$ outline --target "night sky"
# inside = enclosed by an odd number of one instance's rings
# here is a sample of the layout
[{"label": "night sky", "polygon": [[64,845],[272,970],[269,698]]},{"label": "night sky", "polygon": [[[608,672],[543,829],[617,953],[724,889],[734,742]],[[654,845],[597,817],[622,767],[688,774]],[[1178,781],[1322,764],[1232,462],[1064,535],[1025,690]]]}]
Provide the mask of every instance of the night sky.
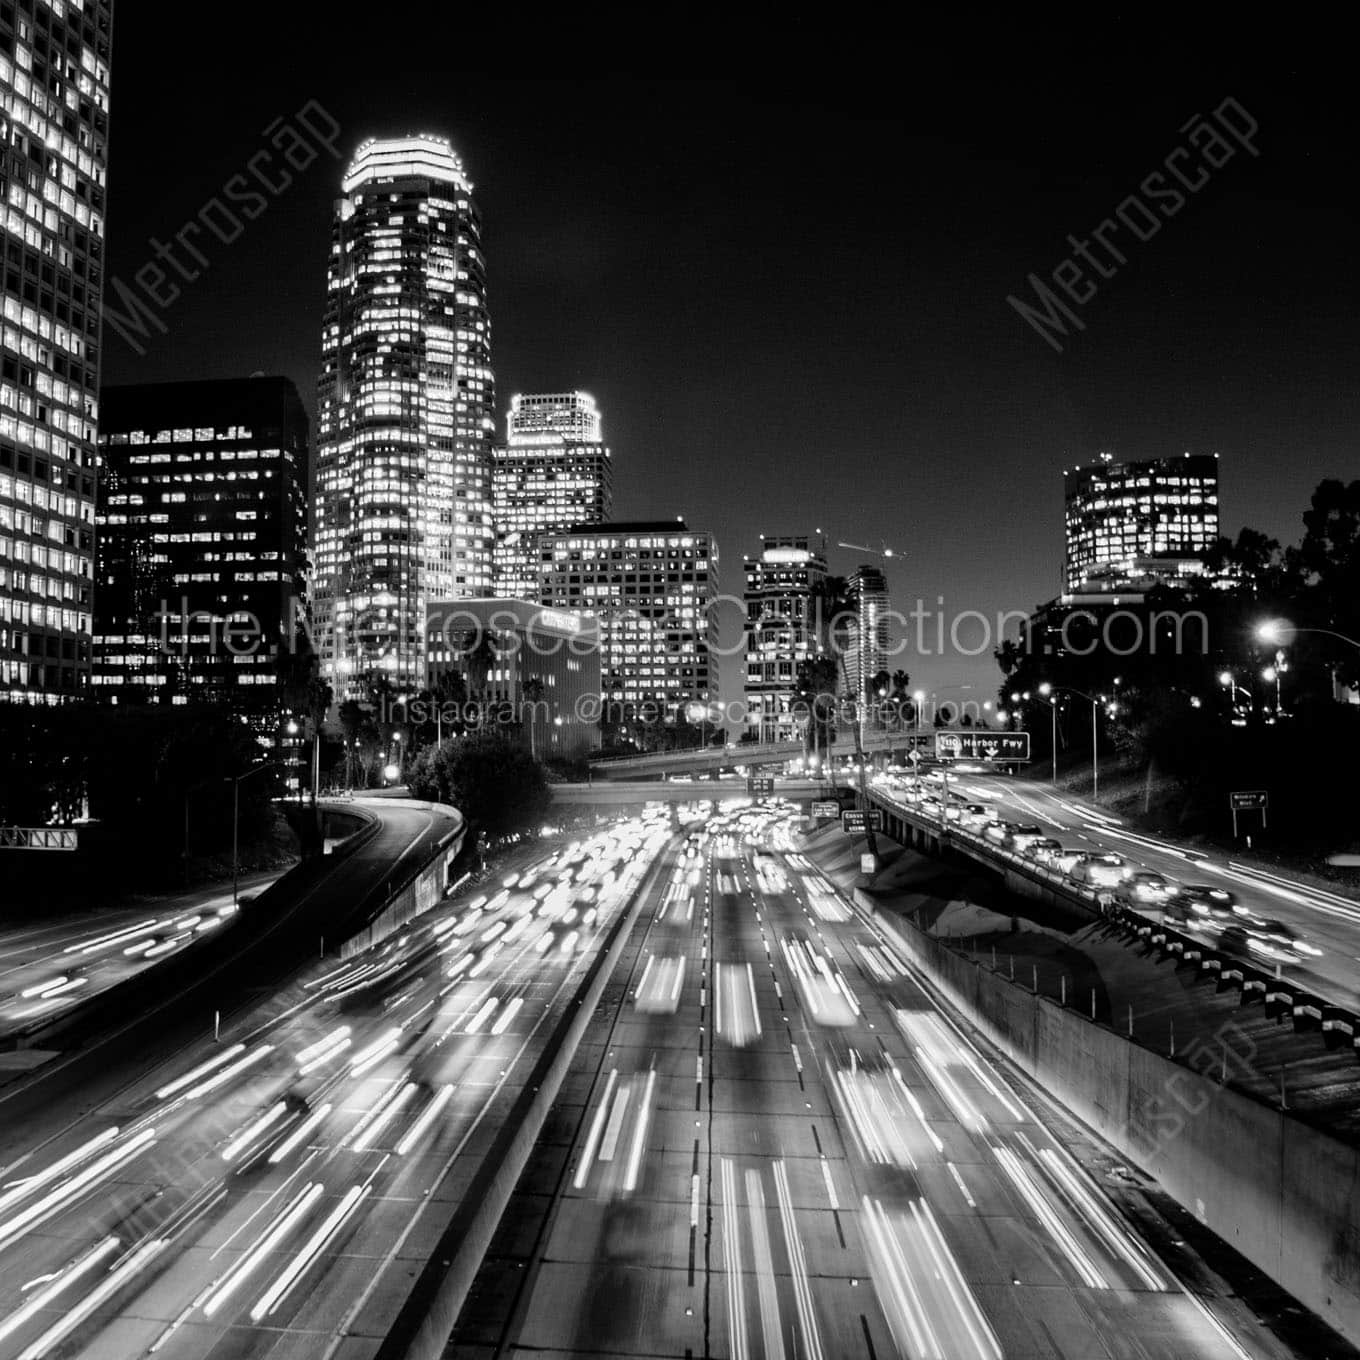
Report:
[{"label": "night sky", "polygon": [[[599,399],[616,465],[616,519],[681,515],[719,538],[724,590],[741,593],[741,560],[765,534],[808,532],[897,550],[888,577],[898,609],[1026,610],[1060,589],[1063,469],[1105,450],[1129,459],[1191,451],[1220,453],[1223,531],[1249,523],[1292,542],[1311,489],[1322,476],[1360,477],[1354,123],[1338,75],[1296,67],[1286,51],[1246,67],[1183,47],[1156,51],[1121,29],[1084,49],[1072,40],[983,60],[935,38],[866,64],[832,41],[819,62],[753,61],[738,79],[641,81],[612,76],[586,31],[510,27],[475,37],[417,25],[405,5],[397,36],[362,32],[329,7],[239,4],[167,27],[156,6],[123,3],[117,12],[113,66],[108,277],[128,280],[153,254],[147,237],[169,238],[267,142],[264,127],[315,99],[341,124],[341,161],[323,151],[233,244],[203,243],[210,266],[169,308],[142,356],[105,328],[106,383],[286,372],[313,409],[331,202],[350,151],[363,138],[424,130],[449,136],[468,169],[484,219],[499,410],[514,392],[585,388]],[[1056,353],[1005,301],[1069,256],[1068,232],[1084,238],[1187,138],[1181,125],[1232,96],[1259,122],[1258,158],[1241,149],[1147,242],[1116,236],[1125,256]],[[995,662],[950,654],[906,657],[915,684],[996,686]],[[463,70],[457,54],[470,48],[523,79]],[[728,662],[724,689],[739,694],[739,666]],[[847,573],[862,555],[839,551],[832,564]]]}]

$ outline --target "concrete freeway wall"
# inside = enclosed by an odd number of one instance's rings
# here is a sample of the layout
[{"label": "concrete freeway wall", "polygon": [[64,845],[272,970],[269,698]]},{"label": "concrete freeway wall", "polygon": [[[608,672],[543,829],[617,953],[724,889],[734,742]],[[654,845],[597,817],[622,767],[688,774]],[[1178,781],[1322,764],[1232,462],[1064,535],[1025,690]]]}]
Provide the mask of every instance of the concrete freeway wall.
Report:
[{"label": "concrete freeway wall", "polygon": [[856,900],[960,1013],[1067,1109],[1084,1121],[1208,1227],[1349,1340],[1360,1345],[1360,1150],[1223,1086],[1216,1079],[1225,1056],[1229,1067],[1251,1061],[1238,1036],[1222,1031],[1223,1047],[1204,1051],[1189,1067],[1137,1044],[958,955],[894,915],[878,911],[871,897],[856,889]]}]

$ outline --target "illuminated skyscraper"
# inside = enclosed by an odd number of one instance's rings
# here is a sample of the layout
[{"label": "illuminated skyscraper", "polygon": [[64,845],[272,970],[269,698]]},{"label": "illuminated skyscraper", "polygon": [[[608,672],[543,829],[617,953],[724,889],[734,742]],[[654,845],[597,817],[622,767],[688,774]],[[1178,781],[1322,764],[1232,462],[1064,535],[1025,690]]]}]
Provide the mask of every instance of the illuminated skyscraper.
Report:
[{"label": "illuminated skyscraper", "polygon": [[99,696],[116,700],[133,690],[166,702],[213,701],[258,718],[280,711],[298,633],[305,623],[306,488],[309,468],[308,421],[295,387],[287,377],[247,378],[104,388],[99,435],[101,455],[95,590],[93,683]]},{"label": "illuminated skyscraper", "polygon": [[492,585],[491,455],[495,402],[480,216],[460,160],[445,139],[419,136],[364,143],[343,178],[332,230],[319,388],[317,481],[314,501],[315,617],[323,670],[339,695],[354,694],[371,678],[384,677],[400,690],[423,684],[425,609],[430,601],[489,595]]},{"label": "illuminated skyscraper", "polygon": [[506,445],[495,450],[493,468],[493,512],[497,535],[494,560],[495,589],[500,596],[537,599],[539,566],[538,534],[565,530],[575,524],[594,524],[608,521],[612,509],[613,479],[610,451],[603,443],[600,416],[592,396],[578,391],[558,394],[514,395],[507,419]]},{"label": "illuminated skyscraper", "polygon": [[886,668],[890,648],[887,581],[882,571],[871,565],[860,565],[849,579],[850,592],[855,608],[855,616],[851,623],[845,662],[846,677],[850,692],[858,697],[868,697],[867,688],[875,675]]},{"label": "illuminated skyscraper", "polygon": [[812,614],[813,592],[825,581],[827,570],[825,539],[800,537],[764,537],[759,557],[744,559],[746,620],[746,723],[759,740],[794,740],[802,734],[791,707],[799,666],[817,653],[818,621]]},{"label": "illuminated skyscraper", "polygon": [[1065,472],[1066,584],[1067,591],[1133,586],[1155,579],[1170,581],[1203,571],[1203,555],[1214,545],[1219,533],[1217,455],[1189,455],[1122,464],[1103,453],[1097,464]]},{"label": "illuminated skyscraper", "polygon": [[690,531],[682,520],[573,526],[567,532],[541,536],[539,599],[544,605],[592,614],[599,618],[602,694],[610,713],[649,711],[670,722],[680,706],[719,698],[719,665],[716,606],[718,553],[710,534]]},{"label": "illuminated skyscraper", "polygon": [[97,413],[108,119],[111,0],[88,0],[83,4],[0,5],[0,282],[5,293],[0,337],[0,699],[53,698],[85,686],[90,664]]}]

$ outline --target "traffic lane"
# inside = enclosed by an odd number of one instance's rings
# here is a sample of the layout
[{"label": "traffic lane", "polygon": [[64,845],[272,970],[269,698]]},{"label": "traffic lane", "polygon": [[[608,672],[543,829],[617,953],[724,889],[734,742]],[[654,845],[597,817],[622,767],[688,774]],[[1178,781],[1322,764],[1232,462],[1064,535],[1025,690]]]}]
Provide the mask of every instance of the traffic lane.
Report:
[{"label": "traffic lane", "polygon": [[[203,1111],[203,1117],[210,1119],[218,1116],[218,1127],[209,1131],[205,1137],[199,1133],[200,1162],[214,1163],[216,1153],[223,1145],[223,1141],[228,1135],[228,1130],[241,1127],[242,1121],[249,1121],[262,1110],[267,1110],[279,1097],[279,1089],[274,1085],[261,1085],[257,1083],[257,1090],[244,1089],[225,1095],[218,1103],[220,1107],[224,1107],[224,1119],[222,1108]],[[527,946],[525,951],[512,958],[507,954],[507,971],[497,981],[511,990],[522,989],[534,985],[548,985],[545,978],[543,960],[535,952],[532,965],[526,960],[525,953],[529,952]],[[518,1023],[528,1023],[528,1018],[534,1012],[530,1006],[523,1006],[515,1024],[508,1025],[502,1032],[504,1038],[497,1038],[492,1048],[475,1055],[485,1073],[494,1073],[499,1068],[503,1077],[520,1059],[520,1055],[507,1059],[506,1054],[496,1050],[510,1044],[518,1033]],[[191,1300],[194,1296],[193,1287],[205,1287],[203,1279],[193,1277],[193,1254],[185,1254],[184,1262],[176,1261],[179,1276],[185,1276],[177,1287],[163,1288],[158,1292],[169,1300],[181,1301],[187,1288]],[[431,1089],[443,1089],[441,1083],[454,1084],[460,1081],[466,1092],[476,1088],[477,1083],[469,1072],[468,1065],[454,1062],[452,1070],[432,1073]],[[188,1161],[175,1169],[174,1175],[169,1179],[187,1201],[193,1201],[194,1191],[201,1188],[211,1177],[199,1178],[199,1186],[192,1185],[198,1168]],[[403,1194],[403,1185],[395,1179],[392,1186],[393,1193],[387,1199],[394,1204],[405,1206],[397,1211],[403,1221],[409,1220],[409,1202],[415,1200],[416,1194]],[[366,1096],[363,1092],[355,1092],[355,1106],[348,1111],[337,1110],[335,1118],[340,1119],[346,1112],[353,1115],[356,1109],[362,1118]],[[441,1119],[441,1127],[447,1122],[456,1127],[458,1110],[456,1102],[448,1102],[443,1113],[447,1115],[447,1119]],[[311,1147],[311,1160],[315,1161],[317,1156],[325,1157],[332,1149],[322,1140],[308,1140],[320,1142],[320,1146]],[[165,1315],[169,1308],[169,1303],[165,1307],[152,1311],[152,1317],[159,1311],[161,1315],[155,1320],[173,1326],[174,1317]],[[202,1353],[203,1337],[194,1335],[194,1340],[188,1344],[188,1353]],[[461,1022],[471,1031],[473,1026],[467,1017],[481,1011],[482,1007],[478,1005],[475,1012],[470,1008],[465,1008],[465,1015]],[[158,1140],[160,1144],[157,1155],[164,1158],[167,1154],[166,1140]],[[407,1161],[412,1168],[409,1175],[418,1177],[424,1173]],[[166,1180],[165,1167],[162,1162],[160,1166],[160,1175],[155,1179]],[[370,1261],[366,1267],[364,1278],[369,1278],[373,1272]],[[416,1107],[416,1122],[423,1118],[420,1107]],[[226,1229],[228,1237],[234,1230],[228,1222]],[[496,1026],[493,1020],[489,1028],[494,1033]],[[519,990],[517,996],[523,998],[526,991]],[[196,1328],[185,1334],[188,1336],[200,1330]],[[142,1321],[147,1321],[138,1314],[131,1314]],[[107,1337],[104,1341],[99,1341],[95,1348],[106,1343]],[[276,1034],[275,1038],[284,1039],[283,1034]],[[422,1197],[428,1193],[428,1187],[422,1191]],[[575,952],[570,956],[576,959],[580,956]],[[343,1293],[342,1297],[350,1297],[352,1293]],[[218,1220],[222,1219],[223,1214],[218,1212]],[[374,1109],[371,1105],[366,1107],[370,1112]],[[175,1347],[183,1343],[174,1341]],[[387,1189],[380,1185],[377,1189]],[[487,1081],[491,1081],[492,1077],[487,1077]],[[280,1050],[285,1045],[280,1043]],[[508,1095],[505,1103],[509,1103]],[[155,1175],[155,1167],[151,1173]]]},{"label": "traffic lane", "polygon": [[[803,925],[847,975],[857,974],[854,991],[863,1008],[864,1026],[818,1051],[842,1086],[841,1108],[864,1165],[875,1164],[877,1186],[864,1189],[861,1201],[884,1300],[895,1300],[894,1336],[945,1319],[958,1354],[986,1354],[990,1344],[971,1309],[907,1303],[927,1257],[947,1279],[950,1256],[1002,1346],[1032,1346],[1045,1355],[1045,1337],[1061,1338],[1060,1354],[1113,1355],[1105,1339],[1119,1334],[1133,1317],[1147,1356],[1232,1355],[1222,1331],[1139,1241],[995,1068],[949,1023],[859,916],[824,930],[804,895]],[[771,923],[784,927],[800,908],[770,904]],[[862,1063],[845,1062],[849,1041],[858,1044]],[[882,1052],[882,1062],[869,1060],[874,1045]],[[906,1101],[890,1099],[894,1086]]]},{"label": "traffic lane", "polygon": [[[1263,919],[1277,919],[1294,928],[1300,937],[1324,952],[1319,956],[1296,960],[1241,948],[1230,941],[1220,942],[1212,929],[1203,930],[1206,941],[1220,943],[1226,952],[1269,971],[1278,963],[1285,976],[1338,1002],[1360,1007],[1360,988],[1353,965],[1360,960],[1360,903],[1352,909],[1299,888],[1258,882],[1232,870],[1220,859],[1195,853],[1193,859],[1177,848],[1109,824],[1109,814],[1091,812],[1070,799],[1039,786],[986,783],[973,789],[986,801],[1010,807],[1015,817],[1036,821],[1052,829],[1066,843],[1081,843],[1093,850],[1114,852],[1136,864],[1183,883],[1202,883],[1228,888],[1249,911]],[[1165,919],[1173,927],[1184,928],[1185,922],[1164,915],[1149,904],[1135,909],[1155,920]]]},{"label": "traffic lane", "polygon": [[[784,1228],[801,1209],[827,1211],[824,1165],[794,1113],[805,1107],[790,1047],[768,1031],[735,1049],[744,1071],[740,1082],[721,1040],[710,1048],[714,999],[706,967],[713,943],[711,902],[720,916],[736,909],[730,892],[711,897],[707,870],[701,888],[676,894],[674,881],[663,890],[657,911],[638,927],[623,1007],[602,1043],[598,1070],[589,1085],[577,1084],[581,1114],[562,1192],[515,1340],[517,1346],[599,1354],[749,1354],[759,1332],[731,1331],[727,1303],[763,1291],[768,1305],[792,1326],[824,1282],[807,1278],[808,1294],[775,1273],[788,1248]],[[831,1325],[839,1339],[830,1353],[864,1353],[858,1310],[836,1330],[837,1304],[829,1299],[820,1309],[819,1336]],[[845,1266],[845,1277],[830,1286],[836,1300],[873,1310],[872,1294],[848,1283],[859,1267]],[[671,991],[654,986],[661,960],[685,960],[679,996],[671,1009]],[[791,1094],[780,1100],[759,1084],[761,1075],[781,1077]],[[753,1275],[724,1254],[734,1241],[744,1242]],[[756,1213],[746,1196],[765,1199],[767,1213]],[[880,1318],[875,1324],[880,1345],[888,1339]],[[779,1220],[773,1235],[769,1232],[768,1213]],[[770,1336],[781,1335],[782,1323],[773,1321]],[[776,1107],[788,1117],[770,1118]]]},{"label": "traffic lane", "polygon": [[[110,987],[201,939],[205,933],[225,927],[235,914],[230,891],[213,890],[187,894],[133,908],[81,913],[50,924],[10,930],[0,937],[0,1032],[52,1014]],[[241,885],[242,893],[256,893],[279,877],[278,873],[253,876]]]}]

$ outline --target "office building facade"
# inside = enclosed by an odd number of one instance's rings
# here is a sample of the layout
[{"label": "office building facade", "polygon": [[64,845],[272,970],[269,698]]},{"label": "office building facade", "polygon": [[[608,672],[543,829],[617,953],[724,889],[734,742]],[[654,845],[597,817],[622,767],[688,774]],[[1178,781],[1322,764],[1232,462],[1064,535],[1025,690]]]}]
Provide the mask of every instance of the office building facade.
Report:
[{"label": "office building facade", "polygon": [[1143,587],[1160,582],[1170,584],[1203,571],[1203,556],[1213,547],[1219,535],[1218,455],[1192,455],[1119,464],[1103,453],[1097,463],[1065,472],[1065,583],[1067,592]]},{"label": "office building facade", "polygon": [[875,675],[886,669],[890,657],[889,598],[886,578],[881,570],[871,565],[859,565],[848,581],[854,612],[849,624],[845,657],[845,677],[850,693],[860,698],[873,698],[867,691]]},{"label": "office building facade", "polygon": [[719,698],[719,667],[716,601],[718,586],[718,553],[711,534],[691,531],[682,520],[573,526],[568,532],[540,536],[539,597],[546,606],[593,614],[599,622],[602,697],[611,713],[647,713],[662,721],[674,721],[678,708]]},{"label": "office building facade", "polygon": [[306,618],[306,538],[309,456],[307,416],[295,387],[286,377],[257,378],[112,387],[101,393],[100,498],[97,509],[93,681],[96,697],[118,700],[137,690],[165,702],[210,701],[261,719],[279,713]]},{"label": "office building facade", "polygon": [[579,759],[599,746],[600,645],[597,619],[577,612],[547,608],[533,601],[494,598],[440,602],[427,607],[427,685],[437,696],[446,675],[461,675],[469,704],[463,718],[471,725],[490,725],[515,733],[537,759]]},{"label": "office building facade", "polygon": [[0,330],[0,698],[49,701],[81,692],[88,682],[91,652],[93,555],[111,24],[111,0],[90,0],[83,5],[0,6],[0,276],[4,299]]},{"label": "office building facade", "polygon": [[506,442],[493,452],[493,515],[495,523],[494,578],[497,595],[533,599],[538,589],[539,535],[563,531],[576,524],[598,524],[608,521],[613,507],[613,473],[610,452],[603,442],[600,414],[593,397],[581,391],[556,394],[516,394],[507,417]]},{"label": "office building facade", "polygon": [[792,712],[799,666],[817,654],[819,622],[812,598],[827,578],[826,540],[805,536],[763,537],[759,556],[744,558],[746,626],[745,631],[745,724],[751,735],[762,741],[785,741],[799,739],[802,731]]},{"label": "office building facade", "polygon": [[424,615],[428,602],[489,594],[492,586],[491,450],[494,437],[495,394],[480,217],[462,163],[446,140],[419,135],[361,145],[343,178],[332,227],[319,387],[317,476],[313,506],[314,607],[323,671],[339,695],[359,695],[376,676],[403,690],[418,687],[424,674]]}]

